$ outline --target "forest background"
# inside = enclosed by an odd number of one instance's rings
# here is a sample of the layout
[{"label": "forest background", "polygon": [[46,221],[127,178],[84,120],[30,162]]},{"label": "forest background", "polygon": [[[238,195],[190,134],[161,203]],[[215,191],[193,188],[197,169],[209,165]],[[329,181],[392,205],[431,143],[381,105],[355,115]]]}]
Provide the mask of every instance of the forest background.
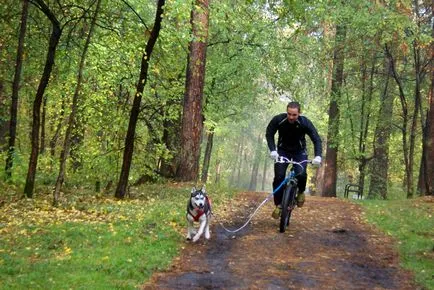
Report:
[{"label": "forest background", "polygon": [[[170,178],[207,183],[221,183],[252,190],[269,190],[271,170],[264,138],[265,126],[274,114],[284,112],[288,100],[298,100],[302,105],[302,112],[315,123],[325,144],[324,165],[315,175],[316,184],[311,184],[311,192],[335,197],[347,182],[358,183],[369,197],[388,197],[388,188],[394,187],[410,198],[415,193],[432,194],[433,167],[432,128],[432,5],[430,1],[263,1],[199,1],[193,7],[189,1],[167,1],[161,11],[159,33],[155,34],[158,13],[155,1],[23,1],[2,1],[0,87],[2,161],[6,164],[2,174],[9,184],[31,197],[35,186],[56,184],[57,200],[64,180],[66,187],[86,187],[113,192],[118,183],[117,195],[122,198],[127,192],[118,190],[121,182],[128,186]],[[205,44],[201,58],[195,61],[204,65],[203,80],[193,85],[202,90],[188,102],[188,84],[194,74],[186,74],[193,43]],[[203,35],[191,30],[195,20],[204,31]],[[188,117],[201,127],[184,128]],[[194,9],[207,16],[203,19],[193,20]],[[132,116],[136,111],[136,127],[131,131]],[[147,70],[143,71],[143,59],[147,60]],[[185,134],[197,134],[199,140]],[[189,148],[188,141],[198,143]]]},{"label": "forest background", "polygon": [[[314,122],[324,142],[323,166],[310,172],[309,193],[329,197],[342,196],[347,183],[357,184],[373,203],[371,209],[381,222],[390,223],[406,242],[408,263],[424,260],[412,269],[429,285],[433,285],[432,275],[424,270],[432,268],[432,216],[428,203],[405,200],[420,195],[433,195],[434,163],[433,41],[433,1],[367,1],[222,0],[218,1],[56,0],[2,0],[0,4],[0,154],[3,165],[0,171],[0,262],[4,287],[26,288],[38,285],[74,285],[75,280],[86,285],[128,288],[138,285],[154,270],[166,266],[180,248],[179,224],[183,222],[186,195],[192,186],[205,184],[211,189],[216,205],[232,197],[233,190],[270,191],[273,172],[264,136],[266,125],[275,114],[285,112],[287,101],[294,100],[301,102],[302,113]],[[408,217],[410,226],[402,226]],[[374,203],[387,198],[388,203]],[[313,148],[308,139],[311,158]],[[164,218],[162,225],[154,222]]]}]

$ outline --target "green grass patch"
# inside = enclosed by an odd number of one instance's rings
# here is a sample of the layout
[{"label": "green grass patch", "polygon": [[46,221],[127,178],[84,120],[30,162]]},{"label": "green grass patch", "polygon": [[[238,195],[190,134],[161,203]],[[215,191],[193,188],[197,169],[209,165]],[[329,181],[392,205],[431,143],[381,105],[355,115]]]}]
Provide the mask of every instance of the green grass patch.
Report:
[{"label": "green grass patch", "polygon": [[431,196],[422,198],[399,200],[365,200],[359,202],[363,207],[368,222],[372,223],[385,232],[398,240],[398,246],[403,267],[415,272],[416,281],[428,289],[434,289],[434,200]]},{"label": "green grass patch", "polygon": [[[146,281],[154,271],[166,268],[177,254],[184,242],[185,228],[185,207],[192,187],[184,185],[147,185],[133,190],[129,199],[121,201],[116,200],[111,197],[93,196],[88,193],[73,192],[63,198],[63,204],[57,208],[51,207],[50,195],[35,195],[34,199],[19,200],[5,204],[0,209],[0,289],[135,289]],[[212,192],[213,202],[217,204],[224,202],[234,193],[224,189],[214,188]]]}]

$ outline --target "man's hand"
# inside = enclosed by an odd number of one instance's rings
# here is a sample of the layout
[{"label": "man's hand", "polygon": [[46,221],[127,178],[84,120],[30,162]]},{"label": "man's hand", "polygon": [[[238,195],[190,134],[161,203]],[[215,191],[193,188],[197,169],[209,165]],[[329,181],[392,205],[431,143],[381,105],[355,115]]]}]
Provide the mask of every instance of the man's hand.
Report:
[{"label": "man's hand", "polygon": [[279,156],[280,155],[276,152],[278,151],[271,151],[270,154],[271,159],[276,160]]},{"label": "man's hand", "polygon": [[322,160],[321,156],[317,156],[312,160],[312,164],[317,166],[321,165]]}]

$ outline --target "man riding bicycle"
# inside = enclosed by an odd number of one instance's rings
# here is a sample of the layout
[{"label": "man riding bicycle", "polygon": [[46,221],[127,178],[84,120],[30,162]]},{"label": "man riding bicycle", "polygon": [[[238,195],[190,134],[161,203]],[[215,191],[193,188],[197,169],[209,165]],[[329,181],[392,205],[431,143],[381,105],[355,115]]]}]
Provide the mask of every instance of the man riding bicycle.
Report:
[{"label": "man riding bicycle", "polygon": [[[313,123],[306,117],[301,115],[300,104],[297,102],[289,102],[287,106],[287,113],[278,114],[272,118],[266,129],[266,139],[270,152],[270,156],[274,161],[279,156],[283,156],[291,160],[298,162],[308,159],[306,148],[306,141],[305,136],[307,133],[314,145],[314,153],[315,157],[312,161],[312,165],[321,165],[322,147],[322,141]],[[302,166],[295,166],[295,173],[297,177],[299,193],[296,198],[298,207],[304,206],[305,196],[304,192],[306,187],[307,177],[306,168],[308,164],[304,162]],[[273,192],[284,180],[289,163],[274,163],[274,169]],[[276,208],[272,214],[273,218],[278,219],[281,212],[281,206],[283,187],[274,193],[274,201]],[[278,131],[278,137],[277,148],[274,137]]]}]

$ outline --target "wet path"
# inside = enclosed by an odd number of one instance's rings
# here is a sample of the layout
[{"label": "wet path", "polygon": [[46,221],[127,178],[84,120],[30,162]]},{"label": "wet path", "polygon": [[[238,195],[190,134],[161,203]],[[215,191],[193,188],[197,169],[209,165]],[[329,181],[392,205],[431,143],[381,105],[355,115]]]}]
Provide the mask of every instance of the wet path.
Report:
[{"label": "wet path", "polygon": [[[143,289],[419,289],[413,284],[411,275],[399,267],[397,254],[394,250],[392,241],[361,221],[359,208],[351,203],[331,198],[308,197],[304,207],[295,210],[289,230],[283,234],[278,232],[278,222],[270,217],[272,206],[271,202],[261,209],[248,226],[236,234],[228,233],[214,221],[212,228],[212,236],[210,241],[200,240],[197,244],[187,243],[181,255],[166,272],[156,273]],[[217,212],[217,216],[226,221],[225,226],[232,228],[242,225],[246,218],[265,197],[265,194],[245,193],[238,198],[232,208]]]}]

